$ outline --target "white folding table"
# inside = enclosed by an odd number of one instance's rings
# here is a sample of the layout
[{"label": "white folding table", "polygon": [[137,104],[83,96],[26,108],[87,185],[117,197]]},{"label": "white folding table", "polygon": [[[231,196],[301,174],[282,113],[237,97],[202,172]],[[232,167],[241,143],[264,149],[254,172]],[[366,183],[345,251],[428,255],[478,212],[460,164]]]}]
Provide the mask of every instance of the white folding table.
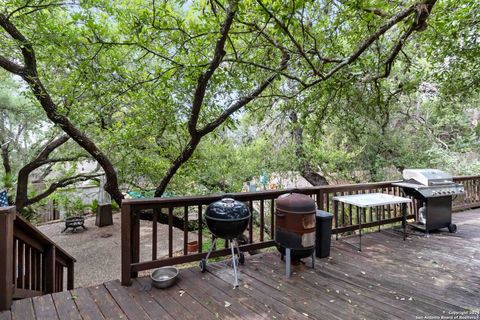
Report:
[{"label": "white folding table", "polygon": [[[413,202],[411,199],[382,193],[371,193],[367,194],[359,194],[353,195],[337,196],[333,197],[334,205],[334,212],[338,218],[338,203],[340,202],[352,205],[358,207],[362,208],[363,214],[364,216],[367,208],[377,207],[381,206],[400,204],[402,205],[402,217],[403,237],[404,241],[406,240],[407,230],[407,226],[406,222],[407,216],[407,203]],[[357,209],[357,220],[359,227],[359,245],[358,250],[361,251],[362,223],[362,214]]]}]

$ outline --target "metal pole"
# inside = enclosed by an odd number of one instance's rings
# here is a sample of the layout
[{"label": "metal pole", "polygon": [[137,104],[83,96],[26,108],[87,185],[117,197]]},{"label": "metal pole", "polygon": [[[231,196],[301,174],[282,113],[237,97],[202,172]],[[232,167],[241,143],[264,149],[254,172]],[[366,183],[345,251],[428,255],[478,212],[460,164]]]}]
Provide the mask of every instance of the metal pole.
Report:
[{"label": "metal pole", "polygon": [[230,244],[232,255],[232,259],[234,271],[234,276],[235,280],[234,284],[234,288],[238,286],[238,280],[237,273],[236,260],[234,246],[233,240],[230,240]]},{"label": "metal pole", "polygon": [[[333,200],[334,204],[334,208],[335,222],[335,227],[338,227],[338,200]],[[338,231],[335,236],[336,238],[337,241],[338,239]]]},{"label": "metal pole", "polygon": [[362,245],[362,215],[366,215],[366,209],[367,208],[363,207],[360,214],[359,221],[359,251],[362,251],[361,247]]},{"label": "metal pole", "polygon": [[291,273],[291,250],[290,248],[286,248],[286,255],[285,253],[286,261],[286,277],[289,278]]},{"label": "metal pole", "polygon": [[209,257],[211,253],[214,249],[218,238],[215,238],[212,244],[212,245],[209,250],[205,259],[205,264],[207,264],[208,260]]}]

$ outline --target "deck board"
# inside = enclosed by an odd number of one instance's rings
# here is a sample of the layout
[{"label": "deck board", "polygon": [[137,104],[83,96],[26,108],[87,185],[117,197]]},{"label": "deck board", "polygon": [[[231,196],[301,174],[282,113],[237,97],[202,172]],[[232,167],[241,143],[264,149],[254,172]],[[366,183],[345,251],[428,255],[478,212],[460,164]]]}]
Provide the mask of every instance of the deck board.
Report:
[{"label": "deck board", "polygon": [[0,320],[27,319],[200,319],[413,319],[437,317],[454,312],[480,311],[480,209],[454,214],[454,220],[458,226],[458,233],[453,235],[445,232],[433,233],[427,238],[413,233],[405,242],[400,235],[389,231],[375,232],[365,235],[362,239],[363,252],[358,252],[345,242],[357,243],[358,238],[353,237],[340,241],[333,240],[330,258],[317,259],[315,269],[303,264],[292,267],[293,274],[289,280],[284,275],[284,265],[277,252],[271,251],[247,257],[245,265],[240,266],[240,286],[233,290],[232,269],[225,263],[209,264],[207,273],[201,273],[198,267],[181,270],[179,280],[175,286],[165,290],[153,289],[148,278],[134,279],[131,287],[122,287],[117,280],[89,288],[79,288],[72,291],[15,301],[10,311],[0,313]]},{"label": "deck board", "polygon": [[4,312],[0,312],[0,320],[11,320],[11,313],[10,311],[6,311]]},{"label": "deck board", "polygon": [[89,292],[103,316],[107,319],[118,319],[127,318],[125,314],[118,305],[103,284],[97,286],[88,288]]},{"label": "deck board", "polygon": [[133,299],[128,293],[120,284],[118,280],[112,281],[105,283],[105,288],[109,291],[111,298],[112,296],[118,305],[129,319],[136,320],[148,320],[149,318],[143,311],[143,310]]},{"label": "deck board", "polygon": [[176,319],[178,315],[182,315],[183,319],[194,319],[194,315],[187,309],[183,305],[179,304],[173,299],[172,295],[176,293],[171,288],[165,291],[161,290],[153,290],[151,284],[149,280],[145,278],[140,278],[136,280],[141,286],[141,289],[144,293],[148,299],[154,299],[168,314],[172,318]]},{"label": "deck board", "polygon": [[14,302],[11,309],[12,317],[13,320],[24,320],[35,319],[35,315],[31,298],[26,298],[28,299],[17,300],[19,301],[14,301]]},{"label": "deck board", "polygon": [[137,303],[151,319],[173,320],[174,318],[170,316],[164,308],[159,304],[156,301],[151,295],[146,294],[143,287],[138,281],[134,280],[131,287],[125,287],[128,292]]},{"label": "deck board", "polygon": [[51,295],[42,295],[44,296],[33,297],[32,300],[33,305],[36,319],[45,320],[53,320],[58,319],[58,317],[54,303]]},{"label": "deck board", "polygon": [[97,305],[94,299],[90,294],[87,288],[79,288],[72,291],[72,296],[78,309],[81,316],[84,320],[89,320],[104,319],[104,318]]},{"label": "deck board", "polygon": [[57,313],[60,320],[81,320],[81,318],[77,308],[69,291],[63,291],[65,292],[60,292],[52,294],[52,298],[54,302]]}]

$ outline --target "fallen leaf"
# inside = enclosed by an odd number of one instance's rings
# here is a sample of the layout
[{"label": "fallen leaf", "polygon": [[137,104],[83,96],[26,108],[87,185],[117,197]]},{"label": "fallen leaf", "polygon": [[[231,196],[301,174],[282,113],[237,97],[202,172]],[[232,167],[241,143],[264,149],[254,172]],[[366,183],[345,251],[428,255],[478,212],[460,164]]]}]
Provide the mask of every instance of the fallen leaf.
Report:
[{"label": "fallen leaf", "polygon": [[307,313],[303,312],[302,314],[307,317],[309,316]]},{"label": "fallen leaf", "polygon": [[224,301],[224,305],[226,308],[232,305],[230,304],[232,303],[230,303],[226,301]]},{"label": "fallen leaf", "polygon": [[179,295],[182,296],[185,294],[185,290],[181,289],[183,290],[179,290]]}]

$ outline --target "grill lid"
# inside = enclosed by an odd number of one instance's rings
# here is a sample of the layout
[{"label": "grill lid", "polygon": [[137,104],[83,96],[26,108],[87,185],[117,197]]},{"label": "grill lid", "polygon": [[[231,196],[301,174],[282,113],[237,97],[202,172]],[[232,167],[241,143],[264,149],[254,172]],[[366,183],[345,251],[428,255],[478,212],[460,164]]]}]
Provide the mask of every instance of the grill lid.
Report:
[{"label": "grill lid", "polygon": [[316,213],[316,205],[314,200],[308,196],[303,194],[295,193],[289,193],[291,194],[282,195],[276,199],[276,207],[278,211],[286,212],[287,213],[301,214]]},{"label": "grill lid", "polygon": [[421,184],[425,186],[433,186],[438,185],[453,184],[453,179],[452,175],[437,169],[404,169],[402,175],[405,180],[410,180],[412,179]]},{"label": "grill lid", "polygon": [[226,220],[235,221],[242,220],[250,218],[250,212],[246,204],[242,202],[237,201],[231,198],[225,198],[221,200],[213,203],[208,206],[205,214],[206,218],[217,220]]}]

